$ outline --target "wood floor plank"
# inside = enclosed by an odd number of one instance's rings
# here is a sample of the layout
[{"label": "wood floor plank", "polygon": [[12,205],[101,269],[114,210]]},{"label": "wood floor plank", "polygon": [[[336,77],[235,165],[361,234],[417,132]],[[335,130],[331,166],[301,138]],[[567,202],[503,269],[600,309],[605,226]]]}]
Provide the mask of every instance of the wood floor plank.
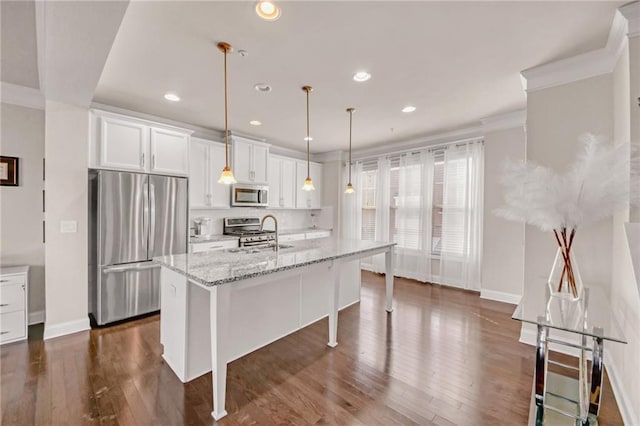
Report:
[{"label": "wood floor plank", "polygon": [[[212,386],[210,373],[183,385],[162,359],[162,347],[159,343],[159,316],[152,316],[114,326],[44,341],[37,338],[0,347],[0,406],[2,425],[215,425],[271,425],[275,424],[320,425],[523,425],[527,422],[534,365],[534,347],[519,343],[520,323],[511,319],[513,305],[480,299],[477,293],[397,278],[393,314],[385,314],[384,276],[363,272],[361,302],[339,312],[338,347],[327,348],[328,326],[324,319],[229,364],[227,387],[227,417],[217,422],[212,417]],[[603,426],[623,424],[606,375],[599,423]],[[554,358],[566,363],[572,361],[569,357],[553,354]]]}]

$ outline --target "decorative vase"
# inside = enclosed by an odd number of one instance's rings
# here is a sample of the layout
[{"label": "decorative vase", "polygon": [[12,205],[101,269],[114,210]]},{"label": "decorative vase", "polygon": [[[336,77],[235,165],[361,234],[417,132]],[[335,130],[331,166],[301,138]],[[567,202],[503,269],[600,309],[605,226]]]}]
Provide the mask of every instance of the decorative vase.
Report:
[{"label": "decorative vase", "polygon": [[583,294],[583,285],[575,258],[571,250],[566,256],[566,251],[559,247],[556,254],[548,281],[549,290],[551,296],[576,301],[581,299]]}]

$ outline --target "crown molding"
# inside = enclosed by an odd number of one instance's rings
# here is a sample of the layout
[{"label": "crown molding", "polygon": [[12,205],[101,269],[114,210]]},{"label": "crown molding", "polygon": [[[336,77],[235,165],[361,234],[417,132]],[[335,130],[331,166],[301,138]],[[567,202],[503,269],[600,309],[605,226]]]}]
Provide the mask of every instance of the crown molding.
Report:
[{"label": "crown molding", "polygon": [[488,117],[481,119],[482,126],[484,133],[493,131],[509,129],[519,127],[524,127],[526,120],[526,110],[520,110],[507,113]]},{"label": "crown molding", "polygon": [[429,146],[480,138],[484,135],[482,125],[477,125],[456,130],[403,141],[391,142],[364,149],[352,151],[352,160],[360,160],[385,155],[389,155],[413,149],[421,149]]},{"label": "crown molding", "polygon": [[626,19],[628,23],[627,35],[629,38],[634,37],[640,36],[640,1],[635,1],[637,2],[630,3],[619,8],[619,10]]},{"label": "crown molding", "polygon": [[45,106],[45,99],[40,90],[28,87],[13,84],[5,82],[1,82],[0,102],[8,104],[11,104],[34,109],[44,110]]},{"label": "crown molding", "polygon": [[[564,59],[523,70],[521,74],[526,81],[526,91],[531,92],[565,84],[613,72],[618,59],[627,41],[627,19],[619,9],[615,15],[611,26],[606,47]],[[633,6],[638,4],[634,3],[626,6]]]}]

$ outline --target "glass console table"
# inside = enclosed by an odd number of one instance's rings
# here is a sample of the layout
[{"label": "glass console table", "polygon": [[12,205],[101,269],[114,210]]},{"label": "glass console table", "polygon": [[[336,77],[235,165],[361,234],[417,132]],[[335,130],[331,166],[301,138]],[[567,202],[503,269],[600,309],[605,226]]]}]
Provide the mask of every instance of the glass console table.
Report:
[{"label": "glass console table", "polygon": [[[564,418],[578,425],[598,425],[597,416],[599,412],[602,391],[604,340],[627,344],[625,338],[615,320],[607,298],[603,291],[598,288],[585,289],[581,300],[574,301],[556,296],[550,296],[547,287],[546,300],[528,300],[525,295],[512,315],[513,319],[537,326],[536,361],[534,379],[536,426],[553,423],[546,421],[549,416]],[[579,352],[579,367],[575,367],[548,360],[549,343],[567,346]],[[578,371],[578,380],[547,371],[550,364]],[[592,354],[591,369],[588,368],[588,351]],[[592,346],[587,343],[592,340]]]}]

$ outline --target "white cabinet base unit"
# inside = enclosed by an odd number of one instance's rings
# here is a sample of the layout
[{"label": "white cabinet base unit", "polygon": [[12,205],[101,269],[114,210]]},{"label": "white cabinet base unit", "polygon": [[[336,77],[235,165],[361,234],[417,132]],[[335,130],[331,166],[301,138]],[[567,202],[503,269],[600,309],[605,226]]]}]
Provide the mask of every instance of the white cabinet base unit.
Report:
[{"label": "white cabinet base unit", "polygon": [[[337,346],[338,309],[359,300],[360,281],[359,258],[386,252],[386,311],[392,312],[393,279],[392,266],[393,243],[383,243],[320,258],[290,269],[283,268],[255,274],[250,257],[240,268],[245,272],[230,271],[235,281],[210,286],[189,278],[170,260],[162,261],[162,289],[161,342],[164,346],[164,359],[182,381],[186,382],[213,370],[213,417],[217,420],[225,416],[226,374],[228,363],[302,328],[328,315],[329,335],[328,347]],[[278,261],[286,262],[286,254],[279,254]],[[192,259],[186,257],[186,265]],[[192,260],[199,263],[201,257]],[[220,271],[211,269],[214,275]]]},{"label": "white cabinet base unit", "polygon": [[28,287],[28,266],[19,266],[17,267],[3,267],[0,271],[0,344],[8,343],[27,339],[28,335],[28,305],[27,301]]}]

